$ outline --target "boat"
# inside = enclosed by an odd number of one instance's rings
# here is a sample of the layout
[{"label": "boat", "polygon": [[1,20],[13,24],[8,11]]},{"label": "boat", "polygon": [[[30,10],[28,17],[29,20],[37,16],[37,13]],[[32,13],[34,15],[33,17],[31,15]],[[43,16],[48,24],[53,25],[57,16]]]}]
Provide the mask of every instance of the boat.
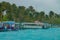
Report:
[{"label": "boat", "polygon": [[36,29],[45,28],[47,27],[43,24],[45,23],[20,23],[22,24],[21,27],[21,28],[30,29]]},{"label": "boat", "polygon": [[2,22],[3,24],[3,26],[2,26],[4,30],[8,30],[8,31],[16,29],[15,28],[15,22],[13,21],[6,21]]}]

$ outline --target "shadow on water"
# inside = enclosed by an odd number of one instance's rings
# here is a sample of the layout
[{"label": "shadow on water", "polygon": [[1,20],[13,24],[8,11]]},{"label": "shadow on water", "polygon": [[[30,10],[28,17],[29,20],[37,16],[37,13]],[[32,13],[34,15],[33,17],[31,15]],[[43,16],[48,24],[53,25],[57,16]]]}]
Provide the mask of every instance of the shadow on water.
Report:
[{"label": "shadow on water", "polygon": [[0,32],[10,32],[13,31],[11,32],[15,31],[24,30],[48,30],[50,28],[44,28],[46,29],[40,28],[22,28],[18,30],[0,30]]},{"label": "shadow on water", "polygon": [[40,28],[23,28],[19,30],[48,30],[50,28],[44,28],[46,29]]}]

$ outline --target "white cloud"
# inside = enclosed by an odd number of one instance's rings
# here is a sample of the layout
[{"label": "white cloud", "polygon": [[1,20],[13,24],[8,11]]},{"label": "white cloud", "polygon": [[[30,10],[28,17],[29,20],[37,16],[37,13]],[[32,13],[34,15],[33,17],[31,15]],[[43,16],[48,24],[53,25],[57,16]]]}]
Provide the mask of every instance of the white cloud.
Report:
[{"label": "white cloud", "polygon": [[[60,3],[58,3],[58,0],[34,0],[35,2],[37,2],[38,10],[42,9],[41,10],[43,10],[47,12],[47,11],[53,10],[54,11],[58,13],[60,13],[59,8],[60,8]],[[40,5],[40,6],[39,6]],[[39,8],[40,7],[40,8]]]}]

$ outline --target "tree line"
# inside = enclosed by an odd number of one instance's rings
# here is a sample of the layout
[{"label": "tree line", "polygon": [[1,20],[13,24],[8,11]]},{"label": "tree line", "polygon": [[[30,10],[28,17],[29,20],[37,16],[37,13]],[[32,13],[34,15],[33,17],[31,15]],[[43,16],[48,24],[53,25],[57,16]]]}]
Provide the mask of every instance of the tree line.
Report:
[{"label": "tree line", "polygon": [[[0,2],[0,21],[15,21],[15,22],[33,22],[37,20],[42,22],[54,23],[54,24],[60,24],[60,14],[58,14],[52,11],[49,12],[48,15],[43,11],[38,12],[34,8],[33,6],[30,6],[27,8],[25,6],[16,6],[16,4],[10,4],[9,2]],[[6,14],[5,13],[6,13]],[[4,14],[5,14],[5,15]]]}]

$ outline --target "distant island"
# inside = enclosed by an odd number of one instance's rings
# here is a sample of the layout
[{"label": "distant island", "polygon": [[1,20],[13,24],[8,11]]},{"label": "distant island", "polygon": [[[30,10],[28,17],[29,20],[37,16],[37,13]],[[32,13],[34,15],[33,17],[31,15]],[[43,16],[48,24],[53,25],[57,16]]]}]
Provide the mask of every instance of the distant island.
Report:
[{"label": "distant island", "polygon": [[45,22],[55,24],[60,24],[60,14],[58,14],[52,11],[52,10],[47,14],[43,11],[37,12],[34,8],[33,6],[29,6],[27,9],[25,6],[16,6],[15,4],[11,4],[8,2],[0,2],[0,19],[1,23],[3,21],[9,21],[22,22],[33,22],[37,20],[41,22]]}]

